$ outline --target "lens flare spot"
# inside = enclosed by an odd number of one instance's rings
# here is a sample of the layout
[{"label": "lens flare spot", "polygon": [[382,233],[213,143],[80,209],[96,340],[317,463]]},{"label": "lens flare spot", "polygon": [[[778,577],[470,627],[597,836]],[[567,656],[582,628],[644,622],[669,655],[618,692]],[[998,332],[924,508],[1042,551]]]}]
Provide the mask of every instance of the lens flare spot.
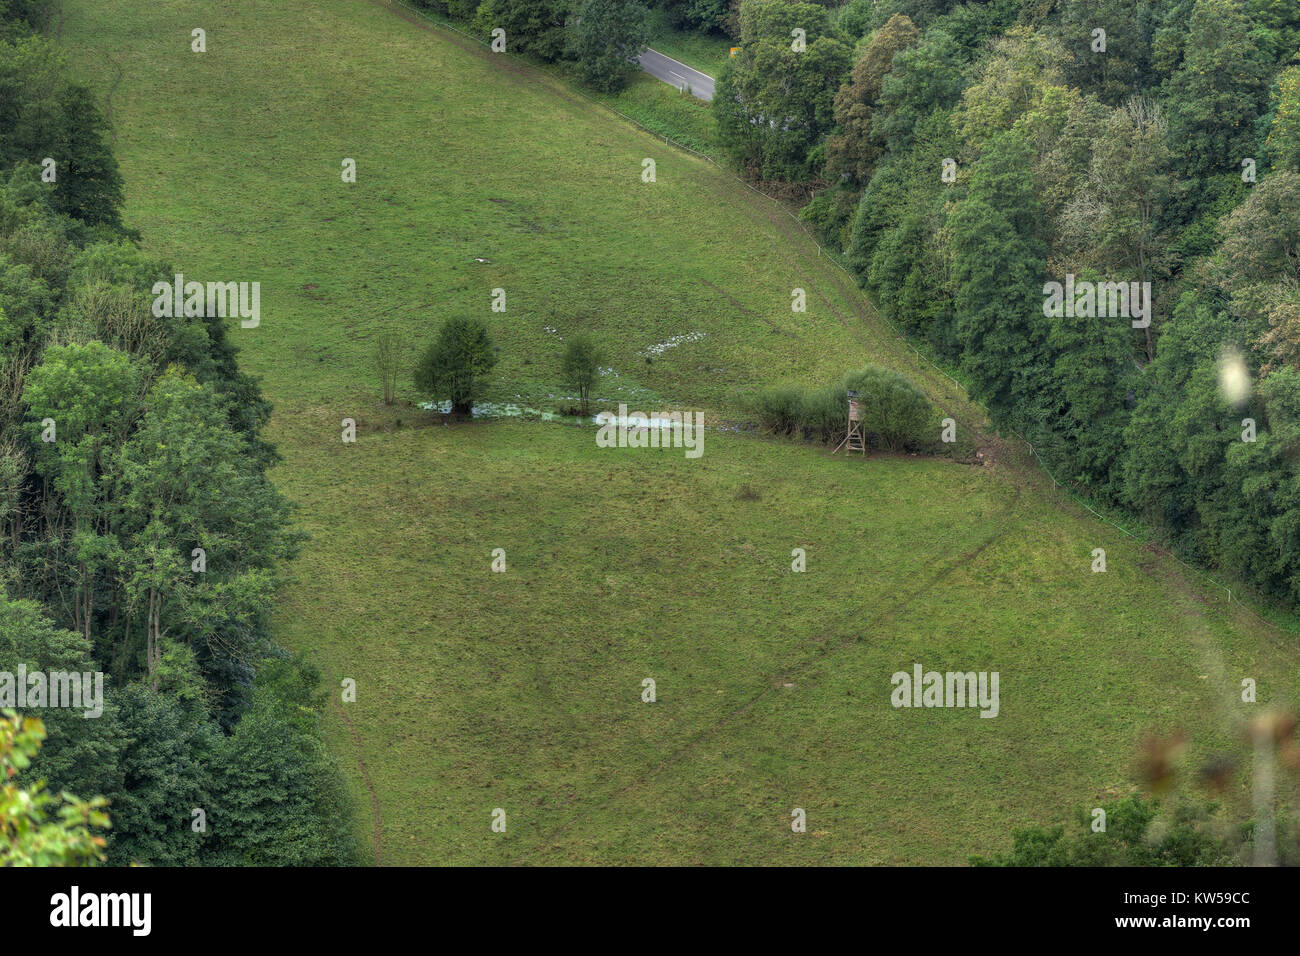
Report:
[{"label": "lens flare spot", "polygon": [[1234,348],[1229,348],[1222,353],[1219,360],[1219,387],[1225,401],[1234,406],[1242,406],[1251,395],[1251,383],[1250,374],[1244,358],[1240,352]]}]

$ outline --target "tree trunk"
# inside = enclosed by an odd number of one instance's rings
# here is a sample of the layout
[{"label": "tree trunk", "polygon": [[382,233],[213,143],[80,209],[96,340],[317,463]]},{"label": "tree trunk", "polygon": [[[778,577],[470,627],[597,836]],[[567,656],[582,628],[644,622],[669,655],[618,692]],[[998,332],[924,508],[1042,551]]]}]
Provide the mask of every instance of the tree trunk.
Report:
[{"label": "tree trunk", "polygon": [[155,657],[156,631],[155,620],[156,608],[158,601],[155,589],[150,588],[149,597],[149,605],[146,623],[146,656],[148,672],[152,679],[155,671]]}]

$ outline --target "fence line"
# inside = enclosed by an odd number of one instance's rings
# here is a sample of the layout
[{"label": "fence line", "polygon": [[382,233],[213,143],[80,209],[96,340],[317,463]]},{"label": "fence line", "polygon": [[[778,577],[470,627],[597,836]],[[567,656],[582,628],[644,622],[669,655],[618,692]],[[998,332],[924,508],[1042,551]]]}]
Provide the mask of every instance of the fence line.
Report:
[{"label": "fence line", "polygon": [[[596,105],[613,113],[649,135],[663,140],[665,144],[697,156],[733,180],[773,203],[794,222],[825,258],[847,275],[856,287],[857,279],[830,251],[824,250],[816,236],[776,197],[762,191],[707,155],[648,127],[644,123],[593,97],[577,86],[568,88]],[[1059,481],[1039,455],[1034,445],[1018,432],[1010,431],[1029,448],[1034,460],[1046,475],[1077,504],[1098,519],[1144,545],[1151,545],[1151,540],[1135,534],[1099,512]],[[1275,629],[1284,630],[1234,597],[1231,589],[1216,580],[1206,572],[1187,563],[1171,551],[1165,552],[1179,564],[1227,593],[1229,604],[1234,603],[1265,625]],[[490,50],[490,44],[481,38],[463,30],[450,21],[433,16],[403,0],[388,0],[393,4],[404,8],[435,25],[452,31]],[[964,392],[964,387],[944,369],[918,349],[895,323],[877,311],[878,316],[893,330],[897,338],[921,359]],[[535,65],[517,54],[506,52],[507,56],[535,69]]]}]

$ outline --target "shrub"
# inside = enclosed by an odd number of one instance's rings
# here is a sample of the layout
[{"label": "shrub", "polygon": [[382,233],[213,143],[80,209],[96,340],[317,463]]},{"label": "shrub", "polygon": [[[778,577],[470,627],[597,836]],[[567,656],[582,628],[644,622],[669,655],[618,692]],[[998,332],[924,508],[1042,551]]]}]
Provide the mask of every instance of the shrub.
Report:
[{"label": "shrub", "polygon": [[849,373],[844,380],[844,389],[858,392],[864,430],[877,436],[882,447],[891,450],[898,450],[910,444],[916,444],[924,441],[927,429],[933,422],[933,408],[924,393],[907,378],[890,370],[870,366],[860,371]]},{"label": "shrub", "polygon": [[805,392],[800,405],[800,422],[805,437],[823,443],[835,443],[843,438],[847,428],[848,405],[845,390],[840,386],[836,385]]},{"label": "shrub", "polygon": [[444,323],[437,339],[422,355],[414,371],[413,379],[416,389],[434,401],[450,400],[452,414],[471,415],[474,400],[481,396],[485,377],[497,361],[485,327],[479,320],[468,318],[451,318]]},{"label": "shrub", "polygon": [[556,62],[563,58],[566,37],[565,22],[569,12],[569,0],[485,0],[477,4],[470,0],[448,0],[449,13],[454,18],[472,19],[474,31],[482,37],[488,37],[493,29],[499,28],[505,31],[507,52],[513,54],[528,54],[546,62]]},{"label": "shrub", "polygon": [[749,400],[749,408],[767,430],[778,435],[798,434],[807,440],[830,444],[843,440],[847,428],[848,390],[856,391],[862,408],[862,427],[865,434],[874,435],[881,447],[892,450],[925,443],[928,430],[934,423],[934,410],[923,392],[901,374],[872,366],[845,376],[842,384],[810,390],[789,386],[765,389]]},{"label": "shrub", "polygon": [[757,416],[762,426],[777,435],[783,436],[796,434],[800,424],[802,392],[798,387],[786,386],[766,389],[760,392],[749,401],[750,411]]},{"label": "shrub", "polygon": [[811,226],[820,243],[838,255],[844,252],[851,234],[851,229],[861,191],[839,188],[821,190],[800,213],[800,218]]}]

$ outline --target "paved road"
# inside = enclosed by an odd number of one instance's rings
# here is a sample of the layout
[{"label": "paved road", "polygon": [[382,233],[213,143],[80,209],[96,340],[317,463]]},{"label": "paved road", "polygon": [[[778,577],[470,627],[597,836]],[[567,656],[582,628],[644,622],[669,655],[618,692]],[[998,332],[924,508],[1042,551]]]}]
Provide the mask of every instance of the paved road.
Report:
[{"label": "paved road", "polygon": [[714,79],[652,49],[647,48],[640,56],[638,62],[642,69],[657,78],[679,89],[687,88],[696,97],[706,101],[711,101],[714,91]]}]

